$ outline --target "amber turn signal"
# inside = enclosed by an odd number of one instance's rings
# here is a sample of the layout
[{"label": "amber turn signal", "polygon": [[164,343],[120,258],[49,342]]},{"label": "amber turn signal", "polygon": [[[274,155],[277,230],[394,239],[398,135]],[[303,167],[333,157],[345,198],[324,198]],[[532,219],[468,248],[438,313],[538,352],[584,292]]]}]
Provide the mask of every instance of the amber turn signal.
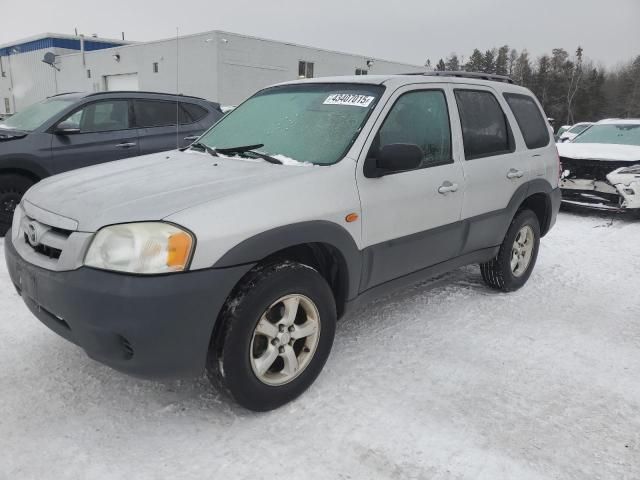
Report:
[{"label": "amber turn signal", "polygon": [[190,235],[184,232],[179,232],[170,236],[168,240],[167,265],[169,268],[177,270],[182,270],[186,267],[189,257],[191,251],[192,239]]},{"label": "amber turn signal", "polygon": [[347,215],[346,214],[345,221],[349,223],[354,222],[358,220],[359,216],[357,213],[351,213]]}]

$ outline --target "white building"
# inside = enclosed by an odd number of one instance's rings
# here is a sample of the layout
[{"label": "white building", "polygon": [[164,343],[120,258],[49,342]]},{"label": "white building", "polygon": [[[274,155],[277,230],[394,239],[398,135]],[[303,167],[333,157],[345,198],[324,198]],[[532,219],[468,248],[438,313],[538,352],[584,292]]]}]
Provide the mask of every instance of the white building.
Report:
[{"label": "white building", "polygon": [[[29,63],[30,67],[13,73],[13,101],[17,109],[53,94],[74,91],[138,90],[178,93],[202,97],[225,104],[237,104],[259,89],[271,84],[306,77],[363,74],[384,74],[423,71],[424,67],[383,60],[361,55],[349,54],[218,31],[204,33],[157,41],[114,46],[110,48],[56,52],[55,69],[41,62],[44,53],[51,50],[40,50],[37,58]],[[0,83],[0,97],[6,96],[6,89]],[[17,62],[17,54],[10,57],[12,67]]]},{"label": "white building", "polygon": [[0,46],[0,114],[10,114],[48,96],[60,92],[55,69],[42,62],[45,52],[51,52],[58,58],[63,55],[80,50],[90,52],[127,43],[122,41],[90,37],[74,36],[47,33]]}]

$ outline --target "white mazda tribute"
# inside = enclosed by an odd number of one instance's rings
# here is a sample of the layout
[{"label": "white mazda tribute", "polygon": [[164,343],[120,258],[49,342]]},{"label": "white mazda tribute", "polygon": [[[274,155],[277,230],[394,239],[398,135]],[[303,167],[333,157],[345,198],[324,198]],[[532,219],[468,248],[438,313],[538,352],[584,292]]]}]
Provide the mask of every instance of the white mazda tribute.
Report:
[{"label": "white mazda tribute", "polygon": [[483,280],[494,289],[510,292],[523,286],[534,268],[540,240],[554,224],[560,201],[558,156],[544,113],[531,92],[502,77],[456,72],[436,72],[424,75],[338,77],[291,82],[263,89],[228,114],[187,149],[123,160],[62,174],[42,181],[28,191],[17,209],[4,247],[11,280],[29,308],[47,327],[83,348],[89,356],[125,373],[149,377],[200,374],[204,369],[244,407],[260,411],[276,408],[301,394],[319,375],[332,347],[338,317],[362,302],[438,273],[472,263],[479,264]]}]

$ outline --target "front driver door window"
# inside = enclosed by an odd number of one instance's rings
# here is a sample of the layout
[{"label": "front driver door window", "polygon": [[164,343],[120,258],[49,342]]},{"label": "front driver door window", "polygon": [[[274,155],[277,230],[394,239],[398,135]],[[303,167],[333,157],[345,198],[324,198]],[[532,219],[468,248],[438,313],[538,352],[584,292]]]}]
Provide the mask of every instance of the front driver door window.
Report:
[{"label": "front driver door window", "polygon": [[129,128],[129,110],[128,101],[124,100],[117,100],[115,101],[108,101],[95,103],[88,106],[70,117],[69,120],[73,120],[80,112],[79,125],[82,133],[106,132],[110,131],[125,130]]},{"label": "front driver door window", "polygon": [[118,99],[100,101],[91,103],[81,108],[59,122],[75,126],[80,129],[80,133],[64,135],[58,134],[52,134],[52,145],[53,167],[56,173],[91,165],[130,157],[138,155],[138,139],[136,130],[130,127],[130,109],[128,100]]}]

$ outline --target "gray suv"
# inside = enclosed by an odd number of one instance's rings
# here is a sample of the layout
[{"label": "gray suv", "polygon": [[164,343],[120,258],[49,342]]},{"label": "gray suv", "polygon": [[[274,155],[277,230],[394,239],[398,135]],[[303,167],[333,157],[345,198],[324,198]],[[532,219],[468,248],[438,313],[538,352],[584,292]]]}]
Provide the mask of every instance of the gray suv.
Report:
[{"label": "gray suv", "polygon": [[70,170],[120,159],[169,150],[189,145],[223,115],[219,105],[200,98],[167,94],[139,92],[104,92],[100,93],[73,93],[57,95],[31,106],[0,123],[0,237],[8,230],[15,207],[29,187],[43,178]]}]

